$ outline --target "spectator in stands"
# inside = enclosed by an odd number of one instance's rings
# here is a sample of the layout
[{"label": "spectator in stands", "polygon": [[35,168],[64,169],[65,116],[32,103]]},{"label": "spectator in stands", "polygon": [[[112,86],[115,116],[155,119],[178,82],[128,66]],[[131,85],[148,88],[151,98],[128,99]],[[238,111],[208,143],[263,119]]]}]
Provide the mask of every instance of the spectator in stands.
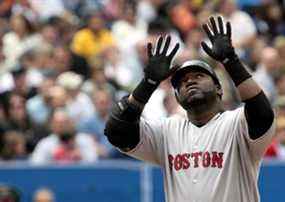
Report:
[{"label": "spectator in stands", "polygon": [[59,34],[60,34],[56,26],[53,26],[51,23],[47,22],[45,23],[43,23],[41,27],[40,32],[42,39],[43,43],[47,44],[51,46],[55,46],[56,44],[60,43],[60,38]]},{"label": "spectator in stands", "polygon": [[5,185],[0,185],[0,201],[3,202],[19,202],[21,201],[21,197],[20,192],[17,188],[11,186]]},{"label": "spectator in stands", "polygon": [[50,98],[51,111],[53,111],[58,108],[64,108],[66,105],[68,100],[68,96],[66,91],[63,87],[56,85],[52,87],[48,90],[48,95]]},{"label": "spectator in stands", "polygon": [[181,1],[174,2],[168,6],[168,13],[170,20],[173,25],[179,32],[181,36],[181,38],[185,39],[185,36],[190,32],[197,26],[197,22],[195,14],[196,5],[195,5],[194,1],[181,0]]},{"label": "spectator in stands", "polygon": [[155,19],[149,23],[147,32],[148,34],[147,38],[139,43],[138,42],[137,48],[141,62],[144,66],[146,64],[147,60],[147,53],[145,44],[148,42],[155,43],[155,41],[159,35],[165,35],[169,34],[170,35],[172,39],[170,45],[170,49],[175,46],[173,45],[178,42],[180,43],[180,49],[178,52],[178,58],[182,50],[184,49],[184,43],[181,39],[176,30],[172,28],[166,20],[162,18],[157,18]]},{"label": "spectator in stands", "polygon": [[41,188],[37,190],[34,194],[33,198],[33,202],[55,202],[55,198],[54,194],[50,189],[46,188]]},{"label": "spectator in stands", "polygon": [[285,69],[285,37],[284,35],[282,36],[278,36],[274,39],[273,44],[274,42],[274,49],[275,47],[278,52],[280,57],[280,67],[284,69]]},{"label": "spectator in stands", "polygon": [[271,104],[274,105],[276,101],[277,95],[277,93],[274,80],[275,80],[275,78],[278,73],[280,66],[279,60],[279,56],[277,50],[271,47],[264,48],[261,54],[260,62],[258,65],[257,69],[254,73],[253,76],[254,78],[262,88],[267,96]]},{"label": "spectator in stands", "polygon": [[170,93],[172,93],[172,91],[170,87],[170,82],[171,81],[167,80],[163,82],[162,82],[158,88],[156,89],[151,97],[148,102],[148,105],[146,105],[142,113],[142,115],[144,118],[153,119],[161,119],[166,117],[169,115],[165,105],[164,104],[164,100],[166,96]]},{"label": "spectator in stands", "polygon": [[19,132],[15,131],[6,131],[8,132],[4,133],[3,139],[2,145],[3,143],[1,154],[0,156],[1,160],[7,161],[8,160],[22,160],[27,158],[26,145],[26,141],[24,135]]},{"label": "spectator in stands", "polygon": [[[141,76],[141,70],[143,69],[140,69],[138,64],[134,65],[134,70],[131,70],[130,64],[126,65],[126,64],[127,63],[123,62],[124,58],[120,51],[117,47],[113,47],[115,48],[108,50],[110,51],[106,51],[102,59],[106,61],[105,68],[105,73],[108,79],[111,80],[118,85],[120,89],[123,89],[128,90],[132,89],[137,82]],[[132,55],[124,56],[127,57],[132,57],[133,53]]]},{"label": "spectator in stands", "polygon": [[142,65],[140,62],[138,54],[136,50],[137,43],[143,40],[147,37],[147,26],[143,20],[137,18],[137,7],[138,1],[132,0],[124,0],[122,4],[119,19],[114,22],[111,27],[112,33],[116,40],[118,46],[119,52],[119,65],[117,65],[117,71],[114,67],[115,72],[119,73],[120,72],[119,68],[125,69],[125,73],[122,77],[128,78],[129,76],[130,80],[128,86],[134,87],[137,83],[142,77]]},{"label": "spectator in stands", "polygon": [[99,89],[93,91],[93,95],[92,95],[94,106],[95,104],[96,111],[93,116],[87,119],[85,119],[81,120],[78,129],[79,131],[85,133],[92,134],[97,142],[98,142],[98,148],[99,156],[102,158],[109,158],[113,156],[117,153],[116,149],[111,145],[104,134],[104,130],[105,126],[111,106],[112,102],[111,96],[110,92],[106,89]]},{"label": "spectator in stands", "polygon": [[65,107],[71,118],[75,121],[82,119],[86,119],[90,117],[94,114],[94,106],[92,103],[91,99],[85,93],[81,91],[81,87],[83,82],[83,80],[82,76],[70,71],[68,71],[61,74],[60,74],[56,80],[56,84],[64,88],[66,92],[67,96],[67,101]]},{"label": "spectator in stands", "polygon": [[96,12],[88,17],[87,22],[87,26],[84,28],[75,33],[73,40],[71,44],[71,48],[74,53],[79,55],[87,59],[88,61],[102,53],[115,44],[114,39],[110,31],[106,28],[103,16],[100,12]]},{"label": "spectator in stands", "polygon": [[[235,2],[235,0],[221,0],[219,4],[219,12],[222,13],[225,18],[230,21],[230,22],[232,26],[232,39],[234,47],[238,50],[238,54],[242,57],[246,57],[246,50],[251,47],[257,36],[257,32],[256,27],[253,20],[249,14],[241,10],[239,10]],[[240,26],[242,26],[242,29],[240,29]]]},{"label": "spectator in stands", "polygon": [[10,19],[10,23],[12,30],[4,35],[3,38],[3,48],[4,54],[6,58],[6,64],[9,68],[13,68],[17,63],[17,61],[21,55],[22,54],[26,51],[31,49],[35,47],[39,47],[41,43],[41,38],[39,33],[35,32],[35,29],[31,22],[23,15],[19,14],[14,14]]},{"label": "spectator in stands", "polygon": [[[43,82],[42,82],[40,86],[38,95],[35,96],[27,100],[26,104],[27,112],[33,123],[41,125],[45,125],[47,122],[49,118],[50,114],[52,110],[51,101],[51,90],[55,83],[53,78],[45,78]],[[57,92],[52,92],[55,93]]]},{"label": "spectator in stands", "polygon": [[284,98],[285,100],[285,68],[284,68],[277,77],[276,80],[276,89],[278,94],[277,101],[277,103],[279,99],[283,99],[283,100],[279,102],[285,102]]},{"label": "spectator in stands", "polygon": [[[160,86],[155,91],[151,97],[148,103],[148,105],[146,105],[142,114],[145,117],[152,119],[166,117],[167,113],[163,105],[163,101],[164,97],[171,89],[169,81],[165,81],[167,82],[162,82]],[[148,35],[147,39],[142,43],[146,44],[148,42],[146,41],[154,43],[154,40],[160,35],[167,35],[167,34],[171,35],[172,41],[171,39],[170,47],[174,47],[175,42],[179,42],[180,44],[181,50],[178,51],[178,59],[183,53],[184,44],[182,41],[175,30],[171,28],[167,21],[161,18],[157,18],[149,23],[148,31]],[[140,43],[138,46],[138,48],[140,55],[141,60],[143,64],[145,64],[147,60],[146,50],[146,46]],[[180,63],[180,61],[178,62],[177,63]],[[176,60],[175,63],[176,64]]]},{"label": "spectator in stands", "polygon": [[7,1],[1,1],[0,6],[0,16],[3,17],[9,17],[11,14],[11,10],[14,2],[12,1],[14,0],[9,0]]},{"label": "spectator in stands", "polygon": [[32,152],[39,139],[47,135],[47,131],[44,131],[42,127],[38,127],[32,123],[30,118],[26,110],[26,102],[25,98],[17,94],[12,94],[9,98],[7,113],[7,116],[5,122],[0,124],[3,124],[4,131],[10,131],[10,130],[18,132],[24,136],[26,143],[26,149],[28,153]]},{"label": "spectator in stands", "polygon": [[186,117],[186,115],[183,109],[177,102],[175,98],[175,97],[172,92],[167,92],[165,96],[164,97],[163,101],[163,105],[165,109],[166,113],[166,117],[169,117],[174,115],[178,115],[184,117]]},{"label": "spectator in stands", "polygon": [[23,53],[19,59],[19,63],[26,69],[26,80],[27,86],[32,87],[38,88],[43,80],[44,80],[44,71],[36,65],[39,58],[37,58],[38,54],[39,56],[38,49],[31,49],[33,50],[29,50]]},{"label": "spectator in stands", "polygon": [[268,149],[265,155],[267,157],[283,159],[285,159],[285,99],[279,101],[282,101],[278,103],[278,101],[276,104],[277,110],[276,131],[276,137],[271,144]]},{"label": "spectator in stands", "polygon": [[251,72],[257,71],[256,70],[261,60],[263,50],[268,46],[268,43],[265,38],[261,37],[256,40],[255,41],[250,54],[249,59],[248,67]]},{"label": "spectator in stands", "polygon": [[115,100],[121,89],[120,88],[115,81],[111,80],[106,77],[105,70],[105,63],[102,58],[100,60],[99,58],[97,59],[92,61],[90,65],[92,71],[91,72],[91,78],[85,81],[82,86],[82,90],[86,93],[91,97],[94,91],[101,89],[108,89],[109,92],[111,92],[112,98],[112,100]]},{"label": "spectator in stands", "polygon": [[54,46],[53,57],[54,63],[54,67],[57,74],[60,74],[66,71],[72,71],[83,76],[84,79],[90,77],[90,69],[88,64],[86,60],[82,57],[73,53],[69,48],[67,45],[61,44],[57,44],[59,45]]},{"label": "spectator in stands", "polygon": [[40,0],[42,1],[34,0],[29,0],[30,5],[32,9],[37,15],[39,18],[39,20],[43,21],[48,19],[53,16],[59,16],[63,14],[65,10],[64,7],[62,0]]},{"label": "spectator in stands", "polygon": [[96,162],[97,158],[97,150],[95,142],[91,135],[80,133],[77,132],[73,121],[65,111],[58,109],[53,114],[51,118],[51,129],[52,133],[48,136],[39,141],[31,157],[31,163],[40,165],[45,164],[50,164],[55,163],[60,164],[83,163],[92,163]]},{"label": "spectator in stands", "polygon": [[[102,0],[6,0],[0,2],[0,60],[0,144],[4,134],[14,130],[23,136],[27,145],[26,152],[28,156],[39,140],[48,135],[47,131],[52,112],[59,108],[66,109],[76,124],[80,123],[99,115],[101,110],[96,111],[96,107],[91,98],[93,93],[107,89],[111,93],[112,101],[120,98],[133,88],[141,78],[146,59],[145,42],[154,42],[158,35],[170,34],[173,39],[170,46],[179,41],[181,47],[174,62],[179,64],[188,58],[206,57],[200,47],[200,42],[204,36],[200,27],[202,23],[206,22],[209,16],[219,12],[228,20],[239,27],[232,27],[234,45],[239,47],[239,52],[243,57],[250,69],[264,87],[273,104],[279,105],[285,95],[285,51],[284,28],[285,16],[284,1],[263,1],[257,0],[256,8],[250,7],[241,10],[236,4],[242,2],[231,0],[217,0],[213,1],[203,0],[180,0],[176,1],[164,0]],[[179,113],[173,101],[173,93],[170,86],[166,83],[161,85],[153,95],[143,113],[150,118],[155,117],[161,118]],[[228,108],[233,109],[239,104],[239,100],[222,68],[217,68],[217,73],[224,87],[223,101]],[[59,82],[66,72],[75,72],[76,76],[65,77],[63,82]],[[282,117],[284,112],[278,110],[278,118]],[[55,85],[51,84],[53,79],[57,81]],[[105,124],[103,118],[99,125]],[[265,47],[273,46],[274,50]],[[240,33],[240,26],[244,29]]]},{"label": "spectator in stands", "polygon": [[[203,35],[204,37],[202,30],[199,28],[195,28],[197,29],[192,29],[192,31],[187,33],[187,35],[185,37],[185,44],[187,48],[186,50],[188,51],[190,55],[187,55],[186,58],[198,58],[201,50],[201,48],[200,44],[203,39]],[[187,60],[185,59],[184,59],[185,61]]]},{"label": "spectator in stands", "polygon": [[9,71],[9,69],[11,68],[7,67],[6,63],[6,59],[3,49],[3,37],[6,31],[5,29],[9,28],[8,27],[5,23],[6,23],[5,20],[1,19],[0,20],[0,75],[2,75],[8,71]]},{"label": "spectator in stands", "polygon": [[285,14],[284,12],[284,8],[283,8],[275,1],[270,1],[265,4],[266,9],[265,10],[266,14],[266,18],[269,28],[268,33],[269,31],[270,35],[272,38],[278,35],[285,35],[285,28],[284,15],[282,14]]},{"label": "spectator in stands", "polygon": [[11,74],[7,75],[6,79],[1,80],[1,85],[3,82],[3,86],[7,85],[6,86],[0,94],[0,101],[4,107],[7,113],[7,111],[9,107],[9,103],[10,97],[13,94],[17,94],[21,96],[26,100],[36,95],[37,94],[37,90],[35,87],[31,87],[27,85],[26,68],[21,65],[17,65],[12,71]]}]

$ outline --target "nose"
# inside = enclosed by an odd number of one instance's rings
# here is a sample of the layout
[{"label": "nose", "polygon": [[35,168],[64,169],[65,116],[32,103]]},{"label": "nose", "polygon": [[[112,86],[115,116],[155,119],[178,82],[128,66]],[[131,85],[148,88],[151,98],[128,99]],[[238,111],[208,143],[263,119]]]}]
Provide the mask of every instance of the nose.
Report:
[{"label": "nose", "polygon": [[191,86],[196,85],[198,84],[196,80],[192,79],[188,79],[186,82],[186,86],[187,88]]}]

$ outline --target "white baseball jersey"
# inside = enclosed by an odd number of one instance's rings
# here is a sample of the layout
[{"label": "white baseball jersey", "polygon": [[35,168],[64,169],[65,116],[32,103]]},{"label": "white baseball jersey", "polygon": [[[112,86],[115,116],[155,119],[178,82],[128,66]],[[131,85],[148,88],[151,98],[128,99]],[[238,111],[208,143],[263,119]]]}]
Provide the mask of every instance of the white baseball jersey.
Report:
[{"label": "white baseball jersey", "polygon": [[148,121],[141,119],[140,126],[140,142],[135,148],[126,154],[142,160],[156,164],[161,166],[164,174],[164,181],[165,197],[167,202],[259,202],[259,196],[257,183],[260,165],[262,157],[267,147],[271,142],[274,135],[274,122],[266,133],[261,137],[255,140],[250,139],[248,132],[248,127],[244,112],[244,106],[235,110],[223,112],[216,115],[205,125],[201,127],[197,127],[188,120],[178,117],[174,117],[159,121]]}]

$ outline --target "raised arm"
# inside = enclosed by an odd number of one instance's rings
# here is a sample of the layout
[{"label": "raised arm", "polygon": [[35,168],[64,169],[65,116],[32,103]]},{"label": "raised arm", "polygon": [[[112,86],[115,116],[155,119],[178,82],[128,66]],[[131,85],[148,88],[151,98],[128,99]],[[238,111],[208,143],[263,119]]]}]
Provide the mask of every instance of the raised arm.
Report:
[{"label": "raised arm", "polygon": [[[135,89],[130,96],[123,98],[117,103],[113,107],[105,128],[105,134],[110,142],[110,143],[119,148],[125,151],[128,151],[135,147],[139,142],[139,120],[144,106],[148,101],[152,94],[158,86],[160,82],[168,78],[176,69],[176,67],[170,69],[170,65],[172,60],[179,48],[178,42],[168,56],[167,54],[171,40],[171,36],[167,36],[165,40],[161,35],[158,39],[154,52],[151,43],[148,43],[147,48],[149,60],[147,65],[144,70],[144,77]],[[164,46],[163,43],[164,39],[165,41]]]},{"label": "raised arm", "polygon": [[270,104],[264,93],[256,82],[252,78],[250,74],[243,65],[239,59],[232,45],[231,38],[231,25],[228,21],[225,27],[221,16],[218,16],[216,21],[214,17],[210,17],[208,24],[203,24],[202,26],[210,41],[212,45],[211,49],[205,42],[200,43],[202,47],[207,54],[214,59],[222,63],[232,79],[239,92],[241,99],[245,104],[245,114],[248,124],[249,128],[249,132],[251,139],[256,139],[260,137],[269,129],[272,124],[274,118],[274,114]]}]

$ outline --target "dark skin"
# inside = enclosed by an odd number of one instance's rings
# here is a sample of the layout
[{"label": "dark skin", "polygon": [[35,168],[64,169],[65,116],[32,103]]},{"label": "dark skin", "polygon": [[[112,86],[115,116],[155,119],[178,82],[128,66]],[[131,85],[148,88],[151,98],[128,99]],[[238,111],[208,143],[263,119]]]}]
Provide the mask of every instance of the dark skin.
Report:
[{"label": "dark skin", "polygon": [[212,78],[207,74],[202,72],[196,71],[190,71],[181,78],[178,90],[177,97],[178,101],[181,105],[187,112],[188,119],[194,124],[198,126],[201,126],[205,124],[211,119],[219,112],[223,111],[222,102],[220,97],[222,94],[222,90],[219,86],[215,84]]},{"label": "dark skin", "polygon": [[[164,37],[160,36],[157,41],[156,45],[149,43],[147,45],[147,51],[149,60],[148,61],[148,68],[145,68],[144,73],[145,73],[145,77],[156,83],[159,83],[163,81],[168,79],[178,68],[178,66],[170,67],[170,64],[174,56],[177,52],[179,48],[179,44],[177,43],[176,43],[174,48],[171,50],[169,54],[167,54],[171,40],[171,37],[169,36]],[[128,99],[129,102],[139,107],[143,110],[145,103],[140,102],[134,98],[132,94],[131,94]],[[164,44],[163,46],[163,42],[165,42]]]},{"label": "dark skin", "polygon": [[[208,24],[203,24],[202,27],[212,44],[212,48],[211,48],[204,42],[200,43],[205,52],[211,57],[216,60],[220,62],[222,62],[227,58],[232,57],[230,56],[234,54],[234,48],[232,47],[231,38],[231,25],[228,21],[226,24],[226,30],[223,25],[224,24],[223,20],[221,16],[219,16],[215,19],[214,17],[210,17],[209,20]],[[254,97],[260,93],[261,89],[257,83],[251,78],[249,78],[238,85],[237,88],[239,94],[242,101],[250,99]]]},{"label": "dark skin", "polygon": [[[201,43],[202,47],[206,53],[214,59],[221,62],[225,60],[230,55],[234,54],[234,50],[231,44],[231,26],[229,22],[226,23],[226,30],[223,26],[224,22],[220,16],[216,19],[216,21],[214,17],[210,17],[208,24],[203,24],[203,28],[209,39],[212,44],[212,49],[204,42]],[[205,124],[219,112],[222,111],[221,103],[217,101],[211,102],[205,102],[208,104],[203,104],[197,107],[194,107],[190,110],[187,109],[187,113],[190,120],[192,122],[196,125],[200,126]],[[155,49],[157,54],[152,54],[150,53],[153,52],[151,44],[148,45],[149,60],[154,62],[158,65],[155,65],[158,71],[167,69],[163,68],[166,64],[169,65],[169,62],[162,65],[162,61],[166,61],[166,53],[168,48],[169,42],[167,46],[161,47],[161,45],[163,40],[161,36]],[[237,86],[238,91],[242,101],[249,99],[255,96],[262,91],[255,81],[251,77]],[[129,102],[138,106],[142,109],[144,108],[144,104],[139,102],[130,94]],[[160,80],[164,80],[171,76],[170,69],[165,72],[165,77]],[[162,51],[156,51],[163,49],[162,53],[158,55],[158,53]],[[205,110],[202,108],[206,108]]]},{"label": "dark skin", "polygon": [[[147,48],[149,60],[144,69],[144,77],[130,96],[117,104],[110,119],[107,123],[105,133],[112,144],[126,151],[128,151],[136,146],[139,142],[139,134],[140,132],[139,123],[142,110],[152,94],[161,82],[169,78],[178,69],[171,66],[171,62],[179,47],[178,42],[173,49],[169,49],[170,40],[169,36],[164,37],[160,36],[155,44],[148,44]],[[258,85],[252,78],[240,61],[231,43],[231,28],[230,23],[226,23],[226,29],[224,28],[222,18],[218,17],[216,21],[212,16],[208,24],[204,24],[203,28],[210,40],[213,46],[209,46],[203,41],[201,45],[205,52],[214,59],[222,63],[232,79],[240,95],[241,100],[245,103],[244,110],[245,116],[248,122],[250,138],[256,139],[266,132],[271,125],[274,118],[273,112],[268,101]],[[222,89],[214,74],[209,73],[206,69],[194,67],[192,68],[186,68],[180,72],[179,77],[173,85],[177,100],[184,108],[187,112],[188,116],[188,120],[197,126],[200,127],[206,124],[217,115],[223,111],[221,98],[222,94]],[[124,134],[128,142],[124,141],[123,136]],[[128,131],[129,127],[132,130]]]},{"label": "dark skin", "polygon": [[[188,116],[189,120],[194,124],[198,126],[204,125],[218,113],[223,111],[220,96],[221,98],[222,91],[214,82],[212,78],[209,75],[202,72],[189,72],[182,77],[181,84],[177,99],[180,104],[186,109]],[[163,39],[164,38],[160,37],[156,46],[154,49],[156,53],[152,54],[152,45],[148,43],[148,51],[149,61],[156,64],[152,66],[155,67],[157,71],[164,71],[164,77],[160,80],[165,80],[171,76],[174,72],[175,68],[169,68],[169,64],[168,57],[166,53],[169,47],[170,39],[169,35],[166,39],[166,46],[162,46]],[[137,101],[131,94],[128,99],[130,103],[138,106],[142,109],[144,108],[144,104]],[[189,83],[192,88],[194,83],[197,90],[190,90],[194,92],[190,92],[186,90],[190,88]],[[171,54],[172,56],[176,52],[174,47]],[[188,97],[188,99],[184,98]]]}]

